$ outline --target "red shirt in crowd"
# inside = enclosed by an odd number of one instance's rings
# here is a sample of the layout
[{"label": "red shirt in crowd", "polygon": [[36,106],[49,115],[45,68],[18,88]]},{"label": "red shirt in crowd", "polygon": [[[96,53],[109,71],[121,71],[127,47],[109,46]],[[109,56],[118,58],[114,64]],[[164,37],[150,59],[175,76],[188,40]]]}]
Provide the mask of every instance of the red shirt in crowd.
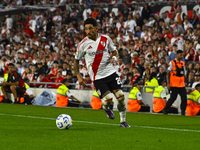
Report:
[{"label": "red shirt in crowd", "polygon": [[140,63],[140,59],[138,57],[137,59],[133,60],[135,59],[132,59],[132,67],[133,69],[136,65],[136,61],[138,65]]},{"label": "red shirt in crowd", "polygon": [[[45,85],[47,84],[38,84],[37,87],[42,87],[53,88],[55,86],[51,84],[49,84]],[[41,79],[40,82],[53,82],[45,77]]]},{"label": "red shirt in crowd", "polygon": [[[58,78],[55,80],[55,83],[62,83],[62,82],[64,78],[62,77]],[[55,87],[56,88],[57,88],[61,85],[57,84],[53,86]]]}]

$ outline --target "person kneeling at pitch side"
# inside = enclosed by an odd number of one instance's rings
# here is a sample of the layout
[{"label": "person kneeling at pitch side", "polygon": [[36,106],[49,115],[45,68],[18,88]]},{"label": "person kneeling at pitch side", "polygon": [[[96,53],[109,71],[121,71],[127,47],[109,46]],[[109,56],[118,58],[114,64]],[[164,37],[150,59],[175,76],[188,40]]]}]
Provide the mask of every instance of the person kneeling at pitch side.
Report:
[{"label": "person kneeling at pitch side", "polygon": [[68,88],[69,84],[69,83],[68,79],[64,79],[62,82],[62,85],[59,86],[57,90],[56,99],[56,107],[65,107],[69,104],[68,103],[70,97],[75,100],[77,101],[73,101],[74,103],[79,104],[81,103],[78,99],[71,94]]},{"label": "person kneeling at pitch side", "polygon": [[200,83],[198,83],[195,88],[197,89],[195,90],[193,90],[188,97],[187,101],[186,114],[188,116],[194,116],[198,115],[199,117],[200,113]]},{"label": "person kneeling at pitch side", "polygon": [[133,85],[134,86],[132,90],[131,90],[129,94],[128,105],[127,107],[129,111],[134,112],[150,112],[150,107],[143,102],[142,100],[142,96],[140,90],[140,83],[139,79],[138,81],[136,80]]},{"label": "person kneeling at pitch side", "polygon": [[[164,88],[165,87],[167,82],[166,79],[161,78],[159,81],[159,85],[161,86],[155,87],[155,89],[153,95],[153,112],[156,113],[162,113],[162,111],[165,107],[167,102],[166,97],[166,92]],[[171,113],[178,114],[178,110],[177,107],[173,106],[172,106],[168,109],[168,113]]]}]

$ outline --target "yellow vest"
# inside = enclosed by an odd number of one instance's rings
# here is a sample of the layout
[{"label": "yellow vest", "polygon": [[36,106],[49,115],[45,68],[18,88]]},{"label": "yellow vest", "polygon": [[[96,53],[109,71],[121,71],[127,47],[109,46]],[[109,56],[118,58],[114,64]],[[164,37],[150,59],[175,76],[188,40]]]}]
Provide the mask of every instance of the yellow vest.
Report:
[{"label": "yellow vest", "polygon": [[5,73],[3,79],[4,77],[5,82],[7,82],[8,78],[8,73]]},{"label": "yellow vest", "polygon": [[159,86],[155,88],[153,95],[154,98],[163,98],[161,97],[161,93],[164,89],[165,93],[166,93],[165,89],[161,86]]},{"label": "yellow vest", "polygon": [[57,90],[57,94],[59,94],[63,96],[66,96],[66,93],[69,89],[63,84],[59,86]]},{"label": "yellow vest", "polygon": [[100,98],[96,90],[95,90],[93,94],[93,96]]},{"label": "yellow vest", "polygon": [[130,91],[129,95],[129,99],[136,100],[137,100],[137,96],[136,96],[139,91],[139,89],[135,87],[132,87],[134,88]]},{"label": "yellow vest", "polygon": [[30,88],[28,84],[26,83],[25,82],[25,87],[26,89]]},{"label": "yellow vest", "polygon": [[195,90],[191,93],[190,94],[188,97],[188,100],[190,100],[198,104],[199,104],[198,101],[198,100],[200,96],[200,92],[197,90]]},{"label": "yellow vest", "polygon": [[[149,81],[148,79],[145,83],[145,86],[159,86],[158,82],[159,81],[155,78],[154,78]],[[146,88],[146,92],[148,93],[149,92],[153,92],[153,88]]]}]

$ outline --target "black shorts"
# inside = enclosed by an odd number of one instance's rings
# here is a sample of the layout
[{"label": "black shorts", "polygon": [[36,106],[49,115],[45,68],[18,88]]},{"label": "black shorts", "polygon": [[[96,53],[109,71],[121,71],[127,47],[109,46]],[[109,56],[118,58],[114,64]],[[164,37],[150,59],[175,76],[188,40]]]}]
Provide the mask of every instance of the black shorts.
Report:
[{"label": "black shorts", "polygon": [[100,97],[101,99],[103,95],[108,91],[112,92],[113,90],[122,89],[122,83],[120,77],[115,73],[107,77],[97,80],[94,81],[94,83],[96,90]]},{"label": "black shorts", "polygon": [[[23,87],[17,86],[16,89],[17,94],[21,94],[25,93],[26,90],[25,87]],[[6,85],[6,90],[8,93],[12,93],[12,92],[9,85],[7,87]]]}]

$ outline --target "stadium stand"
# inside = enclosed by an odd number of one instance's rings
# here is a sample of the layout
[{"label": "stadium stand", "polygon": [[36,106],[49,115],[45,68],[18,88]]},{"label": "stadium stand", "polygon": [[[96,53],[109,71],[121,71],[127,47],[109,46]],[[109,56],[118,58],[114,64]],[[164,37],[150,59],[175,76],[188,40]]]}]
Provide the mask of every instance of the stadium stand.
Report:
[{"label": "stadium stand", "polygon": [[[0,5],[1,14],[0,15],[0,57],[1,55],[0,72],[1,77],[6,72],[7,66],[10,62],[15,64],[23,79],[27,78],[32,82],[52,82],[61,83],[63,79],[67,79],[72,83],[77,83],[77,79],[74,73],[74,68],[73,63],[78,43],[83,39],[85,35],[83,23],[86,18],[91,17],[95,18],[98,22],[99,32],[110,36],[116,46],[119,53],[119,58],[112,59],[111,62],[119,75],[124,85],[133,85],[135,79],[140,76],[144,83],[149,78],[150,70],[154,68],[159,77],[163,78],[167,69],[170,60],[176,58],[176,50],[181,48],[184,52],[184,60],[189,67],[186,70],[186,78],[187,86],[192,87],[191,82],[199,82],[197,78],[192,78],[190,72],[194,72],[195,76],[200,76],[200,66],[199,62],[200,58],[200,24],[199,19],[200,15],[199,6],[195,0],[187,1],[170,1],[164,0],[160,1],[142,0],[135,1],[127,0],[102,0],[98,1],[70,0],[56,0],[52,1],[48,0],[33,0],[13,0],[9,1],[3,1]],[[86,69],[84,58],[79,62],[80,70],[84,77],[88,78]],[[93,87],[83,87],[79,85],[69,87],[75,89],[93,89]],[[33,83],[29,85],[33,88],[42,85]],[[47,87],[55,88],[58,85],[47,85]],[[87,83],[93,83],[87,79]],[[164,7],[167,5],[171,6],[168,8]]]}]

